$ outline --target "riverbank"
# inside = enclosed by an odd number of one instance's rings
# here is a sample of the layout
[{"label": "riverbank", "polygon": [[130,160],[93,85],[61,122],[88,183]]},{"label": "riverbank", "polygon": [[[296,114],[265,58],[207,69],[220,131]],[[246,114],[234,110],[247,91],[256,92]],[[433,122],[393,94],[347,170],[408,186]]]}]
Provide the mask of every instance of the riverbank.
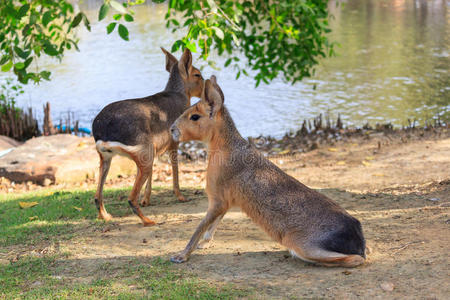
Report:
[{"label": "riverbank", "polygon": [[[361,128],[344,128],[339,118],[335,124],[315,118],[311,126],[306,123],[300,130],[294,133],[287,134],[282,138],[264,137],[248,138],[250,142],[266,156],[276,163],[285,163],[304,157],[314,157],[313,161],[327,160],[331,156],[337,156],[337,165],[343,167],[354,164],[360,164],[364,166],[370,166],[377,153],[381,153],[397,146],[411,149],[411,143],[440,140],[444,140],[450,137],[450,130],[448,126],[437,123],[432,126],[422,127],[394,128],[389,125],[371,127],[367,125]],[[92,136],[83,138],[65,134],[32,139],[23,144],[7,144],[16,148],[2,149],[4,154],[0,159],[0,192],[11,192],[37,190],[49,185],[55,188],[75,187],[90,188],[95,185],[98,174],[98,156],[95,151],[95,146]],[[206,168],[206,148],[201,142],[187,142],[179,146],[181,178],[194,181],[204,177],[203,173]],[[132,185],[135,173],[135,166],[132,161],[122,157],[116,157],[113,162],[108,181],[112,185]],[[168,183],[171,179],[171,168],[168,162],[168,156],[165,155],[156,160],[153,179],[157,183]],[[359,151],[367,147],[370,151]],[[339,148],[349,149],[343,152]],[[302,164],[294,168],[303,168]],[[316,153],[327,153],[321,156]],[[350,154],[346,159],[345,153]],[[35,157],[41,158],[36,161]]]}]

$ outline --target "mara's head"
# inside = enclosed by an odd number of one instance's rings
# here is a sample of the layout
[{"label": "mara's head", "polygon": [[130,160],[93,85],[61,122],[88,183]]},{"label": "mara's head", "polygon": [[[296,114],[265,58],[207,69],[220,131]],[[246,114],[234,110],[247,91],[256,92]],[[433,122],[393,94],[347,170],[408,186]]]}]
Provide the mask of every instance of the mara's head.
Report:
[{"label": "mara's head", "polygon": [[169,73],[178,72],[182,79],[184,84],[186,94],[188,98],[195,97],[200,97],[203,89],[204,81],[200,70],[192,65],[192,55],[190,51],[186,48],[179,61],[169,52],[163,48],[161,48],[166,58],[166,69]]},{"label": "mara's head", "polygon": [[224,95],[216,80],[216,76],[211,76],[211,79],[205,81],[205,85],[199,102],[189,108],[175,121],[170,130],[173,138],[176,141],[187,141],[192,140],[209,141],[221,115],[224,108]]}]

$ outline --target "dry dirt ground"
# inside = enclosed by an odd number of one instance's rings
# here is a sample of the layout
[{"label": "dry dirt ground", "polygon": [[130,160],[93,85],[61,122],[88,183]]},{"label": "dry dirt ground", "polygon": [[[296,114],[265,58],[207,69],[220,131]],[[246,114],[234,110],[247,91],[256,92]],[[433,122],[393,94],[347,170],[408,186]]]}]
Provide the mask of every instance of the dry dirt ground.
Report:
[{"label": "dry dirt ground", "polygon": [[[361,221],[370,251],[366,265],[352,269],[319,267],[291,257],[283,247],[274,242],[248,218],[237,210],[230,211],[219,226],[212,247],[194,252],[189,261],[177,267],[196,273],[201,278],[213,283],[229,282],[241,287],[254,289],[257,298],[325,298],[352,299],[360,298],[433,299],[449,299],[450,291],[450,227],[450,138],[384,143],[355,141],[316,150],[305,154],[274,158],[274,162],[303,183],[320,191],[336,201]],[[98,261],[132,256],[143,257],[161,256],[167,259],[178,251],[182,250],[206,211],[207,201],[203,192],[205,163],[198,162],[181,165],[182,174],[180,179],[185,195],[192,201],[178,204],[170,189],[170,176],[164,173],[168,166],[160,163],[157,167],[156,185],[165,187],[152,192],[152,206],[144,208],[144,212],[159,224],[152,227],[142,227],[134,215],[114,219],[103,232],[91,232],[60,244],[60,251],[70,251],[77,264],[87,268]],[[108,211],[113,214],[116,205],[127,205],[125,192],[122,203],[110,198],[105,200]],[[128,181],[124,180],[121,185],[127,185]]]}]

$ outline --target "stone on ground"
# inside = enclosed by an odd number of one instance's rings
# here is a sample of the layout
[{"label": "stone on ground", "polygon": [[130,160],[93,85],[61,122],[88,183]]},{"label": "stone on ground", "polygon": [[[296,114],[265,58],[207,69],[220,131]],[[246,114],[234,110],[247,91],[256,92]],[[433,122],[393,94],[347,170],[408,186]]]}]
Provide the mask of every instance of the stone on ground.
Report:
[{"label": "stone on ground", "polygon": [[0,135],[0,152],[5,150],[19,146],[21,143],[9,137]]},{"label": "stone on ground", "polygon": [[[83,181],[89,178],[97,178],[98,172],[99,158],[95,148],[94,138],[90,137],[79,137],[68,134],[59,134],[61,135],[45,136],[31,139],[15,148],[10,152],[0,158],[0,177],[4,177],[14,182],[19,183],[30,181],[37,184],[52,183],[74,183]],[[109,176],[127,175],[135,172],[136,168],[132,161],[124,157],[116,156],[113,160],[110,171]]]}]

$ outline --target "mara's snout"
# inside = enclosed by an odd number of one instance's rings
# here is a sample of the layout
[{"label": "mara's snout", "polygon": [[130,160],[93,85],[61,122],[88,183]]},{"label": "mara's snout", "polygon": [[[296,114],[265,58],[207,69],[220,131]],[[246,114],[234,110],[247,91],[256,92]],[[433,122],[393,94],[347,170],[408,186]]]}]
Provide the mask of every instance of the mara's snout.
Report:
[{"label": "mara's snout", "polygon": [[179,142],[179,139],[180,133],[178,129],[174,123],[170,128],[170,132],[174,141],[177,142]]}]

